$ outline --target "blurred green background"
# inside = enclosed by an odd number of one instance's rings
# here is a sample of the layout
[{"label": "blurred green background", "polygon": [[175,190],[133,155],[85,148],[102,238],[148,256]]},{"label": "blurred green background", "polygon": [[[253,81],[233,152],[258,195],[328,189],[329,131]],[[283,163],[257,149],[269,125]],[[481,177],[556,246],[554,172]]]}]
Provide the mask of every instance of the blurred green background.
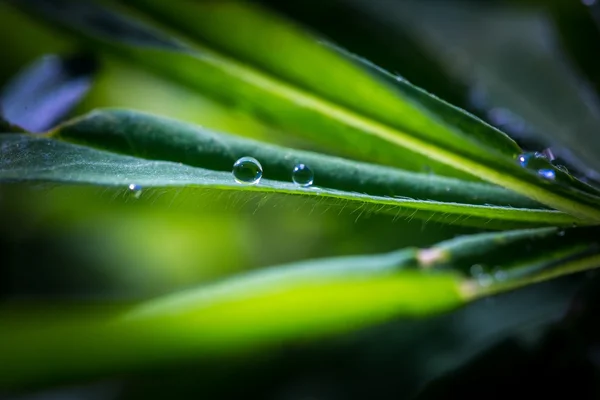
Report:
[{"label": "blurred green background", "polygon": [[[407,246],[428,246],[438,241],[480,230],[371,214],[312,204],[291,196],[247,197],[208,191],[195,203],[157,189],[143,190],[139,200],[123,190],[83,187],[7,185],[0,187],[0,248],[2,252],[0,299],[7,304],[17,300],[103,300],[144,299],[257,268],[311,258],[390,251]],[[232,359],[209,365],[194,365],[31,394],[18,394],[16,398],[112,399],[117,398],[233,398],[298,399],[411,398],[433,380],[443,377],[421,395],[439,399],[450,393],[464,397],[502,398],[516,391],[541,395],[577,388],[588,399],[598,395],[599,352],[593,321],[597,279],[582,274],[477,303],[453,313],[423,321],[398,321],[341,338],[283,346],[265,355]],[[599,139],[599,7],[574,1],[397,1],[375,0],[279,1],[262,0],[261,4],[449,101],[476,114],[512,135],[524,147],[535,151],[550,146],[564,164],[590,182],[599,180],[591,162],[578,158],[577,148]],[[198,93],[110,57],[101,58],[90,90],[70,115],[78,115],[102,106],[142,110],[191,122],[210,128],[300,148],[323,150],[290,137],[243,111],[202,97]],[[0,65],[0,87],[4,87],[25,67],[48,53],[69,57],[87,50],[0,2],[0,46],[5,54]]]}]

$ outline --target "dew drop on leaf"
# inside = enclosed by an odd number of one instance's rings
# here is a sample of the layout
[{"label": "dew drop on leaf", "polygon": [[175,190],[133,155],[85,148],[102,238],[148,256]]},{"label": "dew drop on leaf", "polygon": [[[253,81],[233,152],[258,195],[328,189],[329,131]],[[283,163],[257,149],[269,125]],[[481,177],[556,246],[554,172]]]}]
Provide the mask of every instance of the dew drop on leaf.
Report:
[{"label": "dew drop on leaf", "polygon": [[134,198],[136,198],[136,199],[140,197],[142,193],[142,188],[140,185],[133,183],[131,183],[128,187],[129,190]]},{"label": "dew drop on leaf", "polygon": [[298,164],[293,168],[292,175],[292,180],[295,184],[303,187],[307,187],[312,185],[314,181],[314,174],[312,170],[308,166],[304,164]]},{"label": "dew drop on leaf", "polygon": [[263,174],[263,170],[261,164],[255,158],[246,156],[239,159],[234,163],[232,173],[234,178],[237,183],[244,184],[257,184],[261,179]]},{"label": "dew drop on leaf", "polygon": [[517,158],[517,160],[522,167],[527,167],[529,163],[530,160],[534,157],[535,157],[535,153],[521,153]]},{"label": "dew drop on leaf", "polygon": [[557,179],[557,170],[568,174],[568,171],[563,166],[554,166],[550,163],[552,162],[554,155],[548,148],[542,152],[536,152],[534,153],[530,152],[521,154],[517,156],[517,161],[521,167],[536,171],[539,176],[547,180],[553,180]]},{"label": "dew drop on leaf", "polygon": [[554,170],[550,169],[540,169],[539,171],[538,169],[538,174],[542,177],[548,180],[554,180],[556,177],[556,173]]}]

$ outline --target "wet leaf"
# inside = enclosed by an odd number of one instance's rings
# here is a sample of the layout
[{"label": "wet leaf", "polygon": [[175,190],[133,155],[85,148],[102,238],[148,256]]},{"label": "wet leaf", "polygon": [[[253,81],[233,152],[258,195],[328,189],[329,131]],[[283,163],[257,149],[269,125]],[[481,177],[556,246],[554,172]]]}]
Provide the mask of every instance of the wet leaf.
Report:
[{"label": "wet leaf", "polygon": [[[472,106],[487,115],[491,122],[517,136],[532,137],[552,148],[555,153],[588,176],[597,180],[599,167],[596,155],[600,146],[595,133],[600,126],[600,101],[591,81],[581,73],[582,69],[589,74],[597,70],[593,55],[597,45],[597,28],[586,11],[586,5],[560,1],[540,2],[537,8],[500,5],[487,5],[452,2],[434,5],[415,1],[406,1],[390,7],[378,7],[381,2],[362,3],[360,7],[370,15],[377,15],[378,22],[391,24],[416,38],[426,53],[448,67],[453,79],[471,88]],[[588,59],[587,65],[576,65],[582,56]],[[574,52],[579,59],[569,59],[568,51]],[[481,32],[475,39],[473,31]],[[385,8],[386,14],[379,12]]]},{"label": "wet leaf", "polygon": [[[534,171],[521,168],[515,159],[520,150],[512,140],[499,131],[402,80],[398,80],[394,86],[382,82],[390,76],[382,73],[379,80],[296,28],[259,9],[234,2],[178,2],[165,7],[161,2],[139,1],[133,3],[167,25],[176,21],[176,29],[196,40],[157,39],[158,30],[146,28],[150,34],[130,33],[142,28],[141,23],[128,22],[121,16],[96,7],[86,9],[97,17],[84,26],[69,19],[66,10],[79,16],[82,7],[92,7],[80,3],[59,9],[54,3],[31,1],[18,4],[53,21],[68,29],[76,29],[87,38],[108,51],[120,55],[238,107],[243,105],[282,129],[301,134],[317,142],[326,140],[332,148],[350,150],[384,163],[386,158],[410,169],[422,168],[424,157],[437,161],[432,170],[451,174],[458,170],[506,187],[546,204],[590,221],[600,221],[599,200],[595,190],[560,170],[555,170],[556,180],[544,180]],[[278,56],[266,51],[274,45],[273,40],[284,37],[287,46]],[[234,25],[238,28],[235,35],[226,27]],[[352,95],[348,95],[348,82],[352,82]],[[249,42],[253,43],[251,50],[243,46]],[[108,30],[107,25],[121,28]],[[73,2],[60,2],[62,7]],[[156,45],[157,40],[168,45]],[[388,155],[381,158],[374,153]]]},{"label": "wet leaf", "polygon": [[[215,132],[177,121],[132,111],[108,110],[93,113],[60,126],[50,135],[64,140],[82,143],[129,156],[121,155],[46,138],[37,139],[26,135],[3,135],[0,177],[3,181],[31,181],[114,186],[121,186],[125,192],[133,184],[145,189],[156,188],[189,189],[190,193],[199,193],[200,188],[254,193],[299,195],[316,202],[329,202],[340,209],[345,207],[361,212],[385,212],[396,216],[429,219],[489,228],[556,225],[569,226],[574,223],[586,223],[563,213],[546,209],[529,199],[495,186],[415,173],[308,152],[289,149]],[[264,179],[257,185],[243,185],[235,182],[231,172],[234,162],[245,155],[257,158],[264,168]],[[299,163],[305,163],[315,172],[314,187],[303,188],[291,182],[292,169]]]}]

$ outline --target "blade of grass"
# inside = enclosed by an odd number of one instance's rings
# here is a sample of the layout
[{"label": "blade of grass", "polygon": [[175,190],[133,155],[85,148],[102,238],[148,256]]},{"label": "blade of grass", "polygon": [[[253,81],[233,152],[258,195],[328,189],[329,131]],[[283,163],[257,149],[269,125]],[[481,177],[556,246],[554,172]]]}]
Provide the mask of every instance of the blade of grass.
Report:
[{"label": "blade of grass", "polygon": [[548,228],[523,230],[465,236],[442,242],[430,248],[420,250],[417,257],[419,267],[427,269],[452,269],[472,278],[471,286],[474,296],[481,297],[498,293],[572,273],[600,267],[600,230],[596,227],[567,229]]},{"label": "blade of grass", "polygon": [[315,186],[372,195],[479,205],[498,205],[517,208],[544,208],[543,206],[525,197],[493,185],[468,182],[427,174],[413,173],[391,168],[281,147],[212,131],[196,126],[171,119],[133,111],[108,109],[96,111],[63,124],[49,133],[51,137],[115,152],[148,159],[178,162],[192,166],[221,171],[231,171],[235,161],[244,156],[251,156],[259,160],[264,169],[264,178],[290,183],[293,167],[301,162],[308,165],[315,174]]},{"label": "blade of grass", "polygon": [[[482,200],[504,201],[536,206],[508,191],[484,184],[467,183],[458,180],[404,172],[384,167],[361,164],[326,156],[283,149],[243,139],[203,131],[185,124],[177,125],[166,119],[158,119],[162,124],[148,125],[148,119],[141,119],[146,123],[130,124],[126,131],[152,133],[152,126],[158,138],[176,138],[181,146],[172,151],[172,143],[154,142],[154,151],[174,162],[150,160],[116,154],[45,138],[37,138],[26,135],[5,134],[0,136],[2,159],[0,166],[0,182],[36,182],[60,184],[79,184],[122,187],[125,194],[131,184],[146,191],[163,188],[162,197],[176,196],[183,201],[194,202],[203,190],[245,191],[249,193],[257,193],[304,196],[308,201],[328,203],[335,207],[351,209],[361,213],[383,212],[402,217],[417,218],[493,228],[557,225],[564,226],[584,222],[560,212],[539,208],[516,208],[510,205],[503,206],[480,204]],[[253,154],[273,170],[257,185],[248,186],[236,183],[229,171],[236,158],[237,154]],[[309,160],[315,169],[317,185],[320,179],[335,186],[385,193],[406,190],[401,198],[322,187],[303,188],[290,183],[290,176],[295,160]],[[107,114],[98,113],[64,128],[63,133],[70,129],[72,134],[85,126],[93,136],[91,128],[96,127],[99,133],[106,133]],[[449,198],[460,199],[463,195],[473,203],[445,202]],[[185,166],[181,161],[191,162],[204,168]],[[124,117],[140,116],[144,114],[125,112]],[[126,118],[111,120],[121,127]],[[153,151],[148,145],[140,151]],[[214,146],[202,146],[201,140]],[[408,189],[415,198],[407,198]],[[108,114],[114,118],[119,112]]]}]

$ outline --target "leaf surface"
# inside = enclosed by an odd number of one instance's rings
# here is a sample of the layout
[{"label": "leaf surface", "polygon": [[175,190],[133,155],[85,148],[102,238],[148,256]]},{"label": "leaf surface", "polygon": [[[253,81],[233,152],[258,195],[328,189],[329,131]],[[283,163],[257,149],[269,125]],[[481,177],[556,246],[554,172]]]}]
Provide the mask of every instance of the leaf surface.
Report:
[{"label": "leaf surface", "polygon": [[[0,176],[1,181],[33,181],[122,187],[125,192],[132,183],[143,188],[170,188],[175,191],[188,190],[191,194],[198,193],[199,188],[253,193],[298,195],[315,202],[328,202],[339,208],[347,207],[361,213],[384,212],[394,215],[444,221],[491,228],[557,225],[564,226],[584,222],[561,212],[547,209],[528,199],[496,186],[416,173],[297,150],[289,149],[211,131],[185,123],[137,112],[118,110],[97,111],[62,125],[50,134],[61,139],[37,138],[27,135],[5,134],[0,137],[2,153]],[[264,170],[264,179],[257,185],[243,185],[235,182],[231,172],[233,163],[242,156],[251,156],[259,160]],[[314,187],[304,188],[291,183],[292,168],[299,163],[305,163],[315,173]],[[64,143],[65,139],[80,144]],[[100,149],[87,147],[83,143]]]},{"label": "leaf surface", "polygon": [[[393,319],[423,317],[451,310],[478,298],[510,290],[522,285],[600,266],[600,248],[597,241],[598,228],[574,228],[566,234],[555,228],[538,229],[466,236],[425,249],[408,248],[387,254],[314,260],[264,269],[144,302],[132,304],[109,304],[101,307],[33,305],[22,307],[6,305],[0,312],[5,329],[0,331],[0,348],[4,362],[0,364],[0,387],[16,387],[103,376],[118,369],[125,372],[195,360],[219,360],[228,355],[263,350],[286,343],[340,334]],[[517,253],[508,265],[500,260],[496,274],[484,279],[485,270],[473,276],[461,271],[463,261],[480,254],[479,246],[508,250],[524,240],[529,240],[533,251]],[[445,254],[446,269],[432,262],[431,253]],[[553,240],[557,236],[567,238],[562,245]],[[484,255],[481,262],[492,260]],[[498,271],[506,273],[501,278]]]},{"label": "leaf surface", "polygon": [[[553,170],[557,180],[545,180],[537,174],[538,169],[554,169],[549,163],[536,165],[534,170],[521,168],[515,159],[520,150],[510,137],[400,79],[395,86],[383,82],[390,77],[382,73],[379,80],[298,29],[257,8],[234,2],[176,2],[167,6],[161,2],[137,0],[134,5],[170,27],[171,31],[181,29],[189,39],[174,39],[110,11],[76,2],[67,2],[58,8],[50,2],[29,1],[18,4],[55,22],[68,30],[75,30],[106,50],[122,56],[237,107],[242,106],[283,130],[302,135],[318,142],[328,141],[329,147],[361,155],[370,154],[369,159],[415,169],[424,167],[424,157],[432,161],[434,171],[451,174],[457,170],[514,190],[543,203],[590,221],[600,221],[600,199],[594,189],[580,182],[561,170]],[[88,15],[97,16],[88,24],[75,23],[68,15],[79,16],[83,7]],[[278,56],[273,55],[276,38],[284,38],[292,51],[283,48]],[[235,26],[242,34],[231,34],[230,26]],[[253,43],[252,50],[243,47],[243,43]],[[108,26],[121,28],[108,30]]]}]

